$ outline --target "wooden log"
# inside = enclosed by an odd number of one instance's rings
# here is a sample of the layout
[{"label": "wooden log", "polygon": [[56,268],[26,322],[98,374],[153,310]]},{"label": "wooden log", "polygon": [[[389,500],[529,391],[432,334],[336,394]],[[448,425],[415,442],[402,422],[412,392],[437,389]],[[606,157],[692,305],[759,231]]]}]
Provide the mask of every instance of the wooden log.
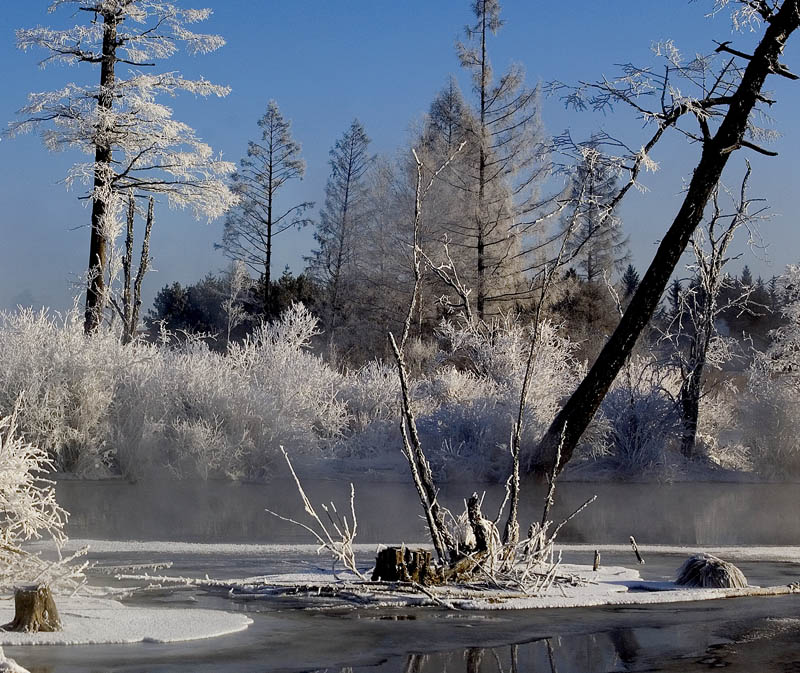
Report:
[{"label": "wooden log", "polygon": [[645,564],[645,560],[641,555],[639,551],[638,546],[634,537],[630,535],[630,543],[632,547],[634,553],[640,565],[641,564]]},{"label": "wooden log", "polygon": [[2,630],[6,631],[27,632],[50,632],[62,630],[62,624],[49,585],[31,585],[16,588],[14,593],[15,613],[13,621],[3,626]]}]

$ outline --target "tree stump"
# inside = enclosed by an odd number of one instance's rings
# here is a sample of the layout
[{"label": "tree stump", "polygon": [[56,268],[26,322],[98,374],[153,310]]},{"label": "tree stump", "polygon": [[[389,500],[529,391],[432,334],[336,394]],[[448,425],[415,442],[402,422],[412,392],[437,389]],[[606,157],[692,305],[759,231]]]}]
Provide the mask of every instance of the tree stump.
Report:
[{"label": "tree stump", "polygon": [[402,582],[416,582],[420,584],[432,584],[435,580],[436,574],[431,565],[432,559],[431,552],[423,549],[413,550],[402,547],[389,547],[379,551],[372,576],[372,581]]},{"label": "tree stump", "polygon": [[15,606],[15,615],[13,621],[3,626],[2,630],[6,631],[27,632],[50,632],[62,630],[61,621],[49,585],[30,585],[16,588],[14,596]]}]

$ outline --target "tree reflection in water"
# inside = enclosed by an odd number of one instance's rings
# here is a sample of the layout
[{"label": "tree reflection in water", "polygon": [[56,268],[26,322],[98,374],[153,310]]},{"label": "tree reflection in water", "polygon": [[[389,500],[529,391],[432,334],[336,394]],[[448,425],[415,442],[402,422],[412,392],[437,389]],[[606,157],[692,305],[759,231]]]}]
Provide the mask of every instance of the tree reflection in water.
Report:
[{"label": "tree reflection in water", "polygon": [[506,645],[501,647],[475,647],[444,652],[423,654],[410,654],[405,657],[387,661],[378,667],[351,667],[339,669],[339,673],[366,673],[370,671],[385,673],[577,673],[586,673],[590,671],[627,670],[637,662],[640,646],[632,629],[620,628],[603,633],[569,638],[552,637],[523,644]]}]

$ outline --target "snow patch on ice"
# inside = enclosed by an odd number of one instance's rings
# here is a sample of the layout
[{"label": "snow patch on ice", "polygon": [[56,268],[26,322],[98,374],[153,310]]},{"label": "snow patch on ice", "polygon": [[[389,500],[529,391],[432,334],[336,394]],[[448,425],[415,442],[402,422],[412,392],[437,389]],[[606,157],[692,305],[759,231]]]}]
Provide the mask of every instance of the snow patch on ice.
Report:
[{"label": "snow patch on ice", "polygon": [[[144,642],[163,643],[204,639],[227,635],[246,629],[253,621],[245,615],[205,609],[147,608],[125,606],[117,601],[83,596],[56,598],[64,631],[51,633],[34,633],[0,632],[0,645],[8,646],[31,645],[62,645],[123,644]],[[0,600],[0,623],[10,622],[13,617],[13,599]]]}]

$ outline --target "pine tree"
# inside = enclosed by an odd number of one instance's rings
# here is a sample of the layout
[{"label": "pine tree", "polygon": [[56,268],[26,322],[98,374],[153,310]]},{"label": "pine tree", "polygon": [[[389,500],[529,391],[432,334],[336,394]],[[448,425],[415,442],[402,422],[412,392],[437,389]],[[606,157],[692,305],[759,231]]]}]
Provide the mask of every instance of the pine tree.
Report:
[{"label": "pine tree", "polygon": [[621,279],[622,283],[623,299],[627,299],[632,296],[638,286],[640,279],[638,272],[633,265],[629,263]]},{"label": "pine tree", "polygon": [[745,265],[742,270],[740,281],[741,286],[744,288],[752,288],[754,285],[753,277],[748,265]]}]

